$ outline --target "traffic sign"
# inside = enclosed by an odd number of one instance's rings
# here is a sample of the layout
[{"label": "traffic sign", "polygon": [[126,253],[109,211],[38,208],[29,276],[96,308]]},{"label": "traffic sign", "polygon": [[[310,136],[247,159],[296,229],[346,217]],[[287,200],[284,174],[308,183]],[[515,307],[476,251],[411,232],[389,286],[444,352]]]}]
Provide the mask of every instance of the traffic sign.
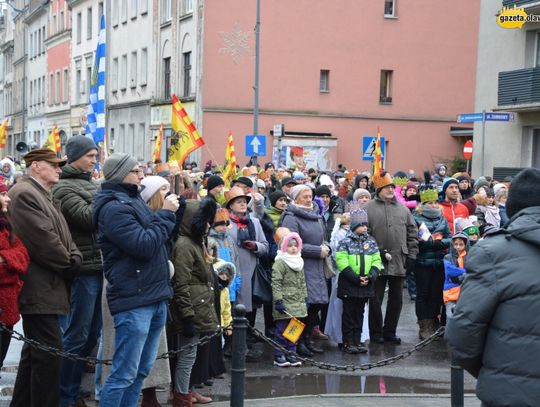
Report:
[{"label": "traffic sign", "polygon": [[473,142],[470,140],[468,140],[464,145],[463,151],[463,155],[466,160],[470,160],[472,158],[473,148]]},{"label": "traffic sign", "polygon": [[457,122],[460,123],[466,123],[471,122],[482,121],[483,119],[483,113],[481,112],[479,113],[459,114],[457,117]]},{"label": "traffic sign", "polygon": [[[363,136],[362,149],[362,160],[366,161],[370,161],[374,160],[375,150],[375,146],[377,137],[373,136]],[[381,158],[384,159],[385,153],[385,141],[384,137],[380,137]]]},{"label": "traffic sign", "polygon": [[284,135],[284,125],[282,124],[275,124],[273,127],[273,136],[278,137],[280,137]]},{"label": "traffic sign", "polygon": [[245,139],[245,156],[266,156],[266,135],[247,135]]},{"label": "traffic sign", "polygon": [[514,114],[512,113],[506,113],[498,112],[496,113],[492,112],[488,112],[490,113],[486,113],[485,121],[501,121],[506,122],[515,120],[514,119]]}]

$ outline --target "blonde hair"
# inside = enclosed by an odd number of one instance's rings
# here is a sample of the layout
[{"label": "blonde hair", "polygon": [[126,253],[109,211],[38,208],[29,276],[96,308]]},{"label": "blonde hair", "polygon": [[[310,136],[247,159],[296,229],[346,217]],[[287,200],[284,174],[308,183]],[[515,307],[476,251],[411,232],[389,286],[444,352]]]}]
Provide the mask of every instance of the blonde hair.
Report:
[{"label": "blonde hair", "polygon": [[163,207],[164,200],[160,190],[159,190],[155,193],[154,193],[148,202],[149,207],[155,212]]}]

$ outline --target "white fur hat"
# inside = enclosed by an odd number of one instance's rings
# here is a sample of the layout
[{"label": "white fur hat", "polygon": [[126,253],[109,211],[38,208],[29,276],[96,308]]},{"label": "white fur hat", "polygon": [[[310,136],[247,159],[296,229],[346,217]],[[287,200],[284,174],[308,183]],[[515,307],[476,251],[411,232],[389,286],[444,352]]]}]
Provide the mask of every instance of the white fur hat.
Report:
[{"label": "white fur hat", "polygon": [[144,201],[148,203],[152,196],[157,192],[164,186],[170,184],[165,178],[158,176],[149,176],[144,178],[141,182],[141,184],[143,187],[140,194]]}]

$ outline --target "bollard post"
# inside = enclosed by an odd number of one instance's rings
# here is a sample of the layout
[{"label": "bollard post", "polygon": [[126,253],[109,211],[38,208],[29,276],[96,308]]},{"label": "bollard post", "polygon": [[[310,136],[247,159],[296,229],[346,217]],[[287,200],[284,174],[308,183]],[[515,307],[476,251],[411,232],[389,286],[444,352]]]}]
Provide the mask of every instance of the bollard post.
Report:
[{"label": "bollard post", "polygon": [[245,368],[246,344],[246,339],[248,322],[245,316],[246,314],[246,309],[243,304],[239,304],[234,307],[232,346],[231,375],[231,388],[230,407],[244,407],[244,402]]},{"label": "bollard post", "polygon": [[464,374],[463,370],[457,363],[454,352],[452,352],[451,357],[451,407],[464,407]]}]

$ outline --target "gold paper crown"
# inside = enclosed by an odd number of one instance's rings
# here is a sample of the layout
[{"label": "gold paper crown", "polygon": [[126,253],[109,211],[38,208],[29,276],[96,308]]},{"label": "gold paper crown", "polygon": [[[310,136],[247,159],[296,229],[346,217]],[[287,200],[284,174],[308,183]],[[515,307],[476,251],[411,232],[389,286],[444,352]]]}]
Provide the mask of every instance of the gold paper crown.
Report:
[{"label": "gold paper crown", "polygon": [[409,180],[405,177],[394,177],[393,179],[393,183],[398,186],[405,187],[408,181]]},{"label": "gold paper crown", "polygon": [[375,186],[376,189],[380,189],[392,184],[393,184],[393,181],[391,175],[387,172],[384,176],[380,176],[376,175],[373,176],[373,182]]},{"label": "gold paper crown", "polygon": [[434,202],[438,201],[438,193],[436,189],[426,189],[420,192],[420,199],[422,203],[427,202]]}]

